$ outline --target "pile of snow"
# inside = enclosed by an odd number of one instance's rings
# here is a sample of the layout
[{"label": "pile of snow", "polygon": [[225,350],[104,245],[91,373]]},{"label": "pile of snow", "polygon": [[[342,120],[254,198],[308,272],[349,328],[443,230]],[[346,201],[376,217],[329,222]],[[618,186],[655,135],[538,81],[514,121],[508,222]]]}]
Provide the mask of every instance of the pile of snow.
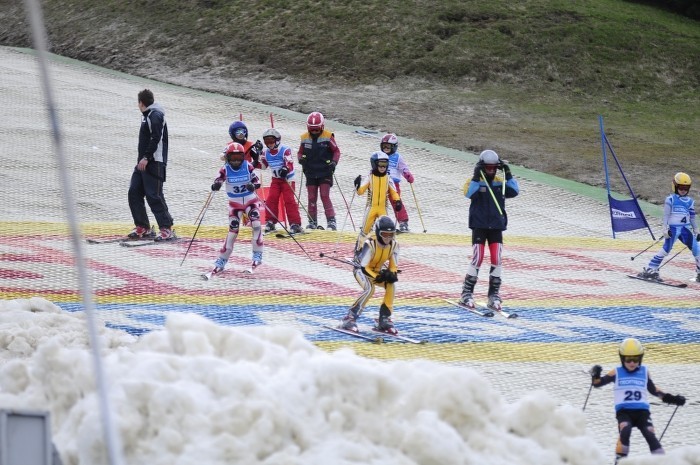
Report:
[{"label": "pile of snow", "polygon": [[[137,338],[105,327],[100,329],[106,375],[111,385],[110,399],[123,446],[126,464],[170,465],[175,464],[391,464],[590,465],[610,462],[610,454],[601,452],[593,439],[586,435],[585,418],[579,407],[562,406],[543,390],[524,393],[521,399],[503,399],[480,374],[472,370],[425,361],[381,361],[362,358],[347,349],[328,354],[307,341],[299,331],[281,327],[223,327],[196,315],[172,314],[163,329]],[[45,299],[0,301],[0,407],[51,411],[54,440],[65,465],[98,465],[107,463],[96,397],[84,315],[65,312]],[[628,464],[698,464],[698,448],[682,448],[665,457],[629,458]]]}]

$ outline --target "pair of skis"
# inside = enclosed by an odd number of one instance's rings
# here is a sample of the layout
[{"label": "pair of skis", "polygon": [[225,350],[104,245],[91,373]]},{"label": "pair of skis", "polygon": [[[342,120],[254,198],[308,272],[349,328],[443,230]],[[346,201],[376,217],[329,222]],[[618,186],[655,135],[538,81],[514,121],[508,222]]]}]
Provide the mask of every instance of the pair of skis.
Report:
[{"label": "pair of skis", "polygon": [[127,247],[138,247],[154,245],[166,243],[172,243],[180,241],[180,237],[173,236],[172,238],[160,241],[155,241],[154,238],[144,238],[132,239],[123,237],[110,239],[99,239],[89,238],[85,240],[89,244],[104,244],[117,243],[122,246]]},{"label": "pair of skis", "polygon": [[[636,275],[626,275],[630,278],[635,279],[642,281],[658,284],[671,287],[678,288],[684,288],[688,287],[688,283],[681,283],[670,281],[665,281],[658,279],[650,279],[646,278]],[[696,281],[695,279],[691,279],[691,281]]]},{"label": "pair of skis", "polygon": [[492,318],[496,313],[507,319],[513,319],[518,317],[518,313],[511,313],[507,312],[502,309],[493,309],[485,305],[478,303],[473,307],[468,306],[461,303],[460,302],[447,299],[442,299],[446,302],[450,304],[466,310],[479,316],[483,317]]},{"label": "pair of skis", "polygon": [[[205,281],[211,280],[214,276],[218,276],[222,274],[225,270],[218,271],[220,272],[214,272],[216,271],[212,270],[211,271],[204,273],[201,275],[202,279],[207,280]],[[242,273],[249,274],[254,274],[254,271],[261,265],[259,264],[255,266],[252,265],[249,267],[241,271]]]},{"label": "pair of skis", "polygon": [[335,331],[361,339],[377,344],[385,343],[385,337],[399,341],[412,344],[423,344],[426,342],[424,341],[412,338],[379,330],[374,326],[371,331],[377,335],[370,335],[364,332],[347,330],[339,327],[335,327],[328,325],[324,325],[325,328]]}]

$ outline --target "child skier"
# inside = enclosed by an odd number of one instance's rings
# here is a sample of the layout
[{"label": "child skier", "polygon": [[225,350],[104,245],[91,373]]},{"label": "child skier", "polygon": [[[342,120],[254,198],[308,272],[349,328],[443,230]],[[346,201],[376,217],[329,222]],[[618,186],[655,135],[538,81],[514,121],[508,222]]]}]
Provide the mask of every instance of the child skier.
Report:
[{"label": "child skier", "polygon": [[[469,227],[472,231],[472,243],[473,255],[464,280],[460,302],[464,306],[475,308],[475,303],[472,296],[484,255],[485,244],[488,240],[491,266],[489,274],[488,307],[493,310],[501,311],[501,298],[499,294],[501,283],[501,257],[503,241],[503,232],[507,227],[507,216],[505,208],[505,199],[517,196],[519,192],[519,185],[512,175],[509,166],[499,159],[497,153],[492,150],[485,150],[480,154],[479,161],[475,167],[472,179],[464,185],[464,195],[471,200],[469,211]],[[503,170],[506,180],[496,174],[499,168]]]},{"label": "child skier", "polygon": [[369,177],[365,184],[362,184],[362,176],[358,175],[354,182],[355,189],[358,195],[362,195],[368,191],[368,195],[364,223],[360,231],[355,247],[356,258],[359,253],[377,218],[387,214],[386,207],[388,197],[395,203],[395,207],[397,211],[401,211],[403,207],[401,199],[388,173],[389,159],[388,155],[382,152],[375,152],[371,155],[370,160],[372,169]]},{"label": "child skier", "polygon": [[[388,155],[389,159],[389,173],[394,183],[395,188],[400,197],[401,194],[400,184],[402,175],[410,185],[414,182],[414,177],[401,154],[397,151],[399,143],[398,138],[395,134],[387,134],[383,136],[380,144],[380,148],[382,152]],[[399,232],[409,232],[408,221],[409,219],[407,209],[403,208],[397,209],[394,201],[392,201],[392,205],[399,227]]]},{"label": "child skier", "polygon": [[[245,160],[253,165],[254,168],[259,168],[260,164],[259,159],[263,150],[263,144],[258,140],[254,143],[248,140],[248,129],[245,123],[241,121],[234,121],[229,127],[229,134],[233,142],[236,142],[240,144],[244,147],[245,155]],[[222,161],[225,157],[225,154],[222,155]]]},{"label": "child skier", "polygon": [[662,261],[671,251],[677,238],[690,249],[695,259],[696,267],[696,281],[700,283],[700,235],[698,231],[694,206],[694,199],[689,194],[692,181],[688,174],[679,171],[674,177],[672,186],[674,192],[667,197],[664,204],[663,224],[664,230],[663,236],[665,240],[661,250],[653,257],[649,263],[638,276],[645,279],[660,281],[659,270]]},{"label": "child skier", "polygon": [[274,217],[266,219],[265,232],[275,231],[277,223],[279,199],[281,195],[284,200],[284,206],[287,218],[290,222],[290,233],[302,233],[300,212],[294,193],[294,181],[295,173],[291,149],[281,144],[281,134],[275,128],[269,128],[263,134],[263,141],[266,147],[261,159],[261,165],[262,169],[269,167],[272,173],[272,180],[265,200],[268,210]]},{"label": "child skier", "polygon": [[683,406],[686,401],[684,396],[665,393],[656,387],[652,380],[647,367],[642,365],[644,349],[640,341],[634,338],[625,338],[619,346],[619,354],[621,366],[613,369],[601,377],[602,369],[600,365],[593,366],[590,371],[593,387],[598,388],[610,383],[614,383],[614,397],[616,416],[618,423],[619,436],[616,448],[616,465],[620,458],[628,456],[632,429],[636,427],[644,437],[652,454],[664,454],[664,450],[656,436],[650,414],[650,406],[647,396],[647,392],[659,398],[665,403],[679,406]]},{"label": "child skier", "polygon": [[395,284],[398,280],[398,264],[399,246],[395,240],[396,228],[392,219],[387,216],[382,216],[376,221],[374,238],[367,238],[364,242],[358,258],[358,264],[354,270],[354,277],[363,289],[362,293],[349,310],[346,316],[342,320],[339,327],[347,330],[357,332],[358,330],[356,321],[375,292],[375,287],[379,285],[385,289],[384,297],[379,310],[379,316],[375,326],[377,330],[393,334],[398,334],[391,319],[393,311],[393,303],[395,291]]},{"label": "child skier", "polygon": [[335,231],[337,227],[334,207],[330,194],[330,189],[333,185],[335,170],[341,154],[333,133],[325,127],[325,117],[319,112],[311,112],[307,118],[307,132],[302,134],[299,148],[297,153],[298,161],[301,166],[306,177],[306,184],[308,200],[308,221],[307,229],[320,229],[317,220],[317,204],[319,195],[323,205],[327,223],[327,229]]},{"label": "child skier", "polygon": [[225,181],[229,205],[229,231],[214,266],[213,270],[205,275],[206,279],[223,271],[232,252],[235,241],[239,232],[239,227],[244,215],[249,219],[253,230],[252,239],[252,256],[251,271],[262,263],[263,247],[263,238],[259,210],[259,199],[255,192],[260,186],[259,179],[255,173],[253,165],[249,162],[244,160],[245,150],[243,146],[236,142],[230,142],[225,149],[226,165],[221,168],[217,177],[211,187],[212,191],[219,191]]}]

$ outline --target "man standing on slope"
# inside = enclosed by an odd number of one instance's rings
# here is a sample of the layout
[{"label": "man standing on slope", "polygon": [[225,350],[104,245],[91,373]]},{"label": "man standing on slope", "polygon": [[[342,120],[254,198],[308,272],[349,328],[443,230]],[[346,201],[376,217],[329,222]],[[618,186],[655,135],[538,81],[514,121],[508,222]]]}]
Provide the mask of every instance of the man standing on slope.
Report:
[{"label": "man standing on slope", "polygon": [[[131,239],[139,239],[149,237],[153,237],[155,241],[162,241],[174,239],[175,235],[172,229],[173,221],[164,198],[163,185],[166,179],[166,169],[168,158],[168,131],[163,108],[155,102],[153,93],[147,88],[138,93],[138,106],[142,114],[138,146],[138,161],[131,178],[128,194],[128,200],[135,226],[134,230],[127,235]],[[144,201],[144,196],[157,222],[160,230],[157,236],[152,233],[150,223]]]}]

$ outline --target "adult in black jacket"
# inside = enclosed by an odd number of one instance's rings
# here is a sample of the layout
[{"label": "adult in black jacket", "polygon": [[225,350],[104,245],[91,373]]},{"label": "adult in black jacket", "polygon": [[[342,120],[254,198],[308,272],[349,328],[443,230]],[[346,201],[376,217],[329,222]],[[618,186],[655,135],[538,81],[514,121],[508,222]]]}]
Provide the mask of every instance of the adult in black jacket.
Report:
[{"label": "adult in black jacket", "polygon": [[[137,164],[132,174],[128,195],[129,204],[135,226],[134,230],[127,236],[133,239],[152,237],[156,240],[168,240],[175,237],[172,229],[173,221],[164,198],[163,185],[166,179],[166,169],[168,157],[168,131],[163,108],[155,102],[153,93],[147,88],[138,93],[138,105],[142,115],[139,137]],[[158,224],[160,230],[158,236],[151,232],[151,226],[145,206],[144,197],[147,202]]]},{"label": "adult in black jacket", "polygon": [[[489,275],[488,301],[487,306],[493,310],[501,310],[501,300],[499,293],[501,282],[501,258],[503,238],[503,232],[507,227],[507,215],[505,207],[505,199],[517,196],[519,192],[519,185],[513,177],[509,166],[499,158],[496,152],[492,150],[485,150],[480,154],[479,161],[475,166],[472,179],[464,185],[464,195],[471,200],[469,212],[469,226],[472,231],[472,238],[473,256],[464,281],[460,303],[471,308],[476,307],[472,296],[474,288],[478,278],[478,272],[484,257],[485,244],[488,240],[491,265]],[[504,175],[496,174],[500,168]]]}]

